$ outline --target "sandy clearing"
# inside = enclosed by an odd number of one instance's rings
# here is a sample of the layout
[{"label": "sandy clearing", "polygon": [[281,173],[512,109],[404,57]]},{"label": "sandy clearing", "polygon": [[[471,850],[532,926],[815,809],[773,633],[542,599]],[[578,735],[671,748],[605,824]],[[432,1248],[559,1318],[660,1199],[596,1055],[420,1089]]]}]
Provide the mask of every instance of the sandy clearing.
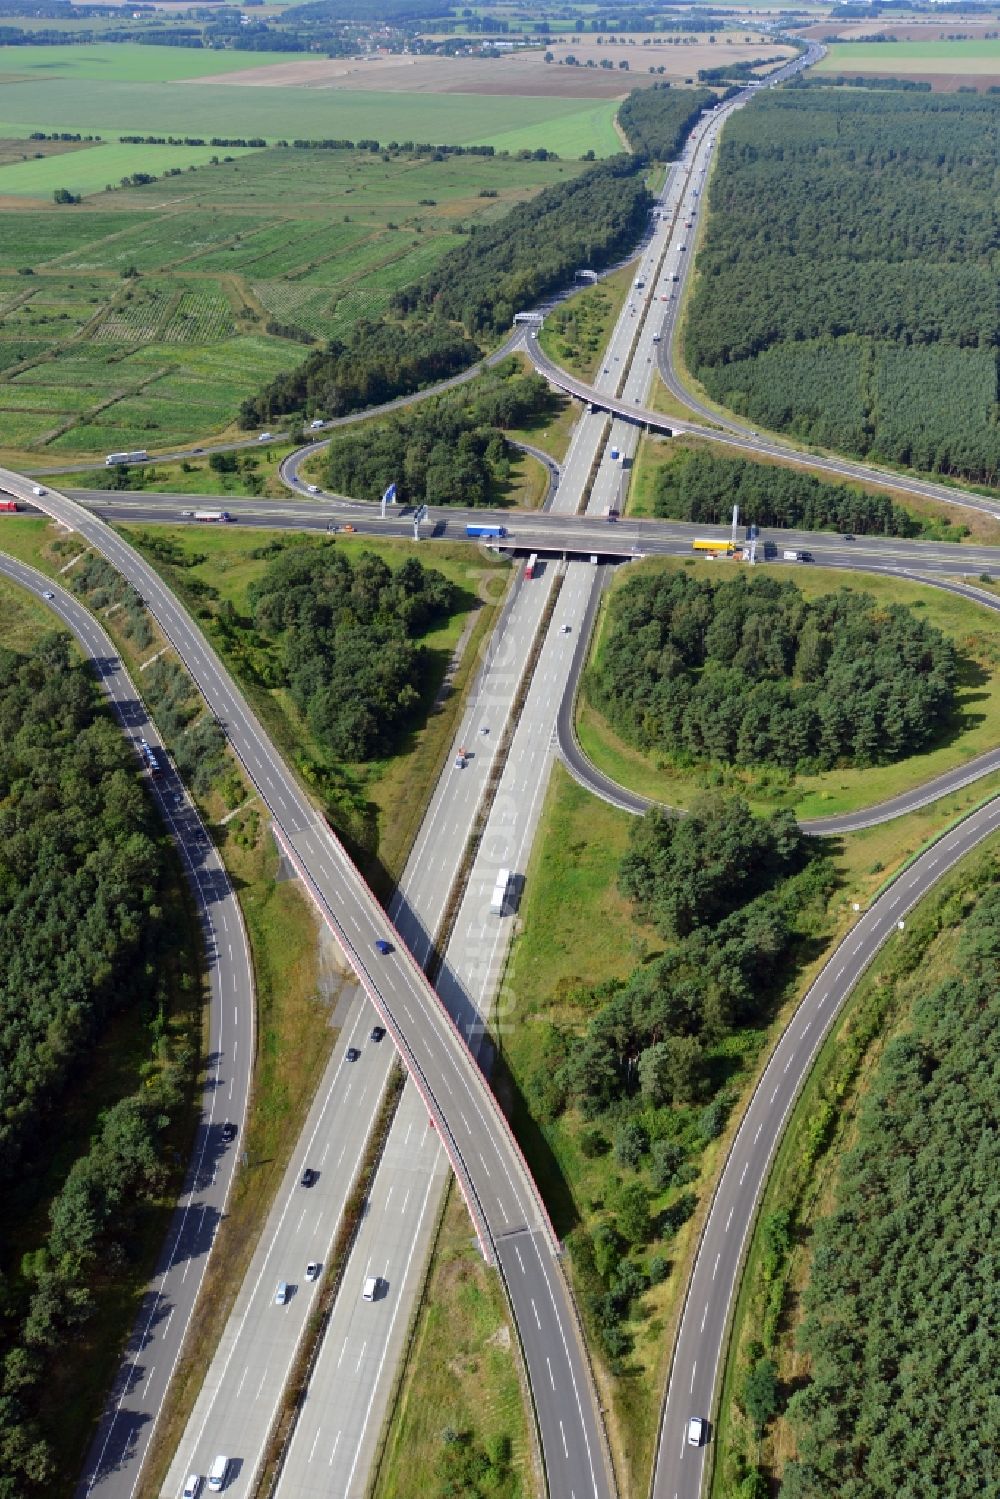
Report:
[{"label": "sandy clearing", "polygon": [[[639,38],[636,45],[553,43],[550,49],[557,61],[546,65],[541,50],[491,58],[460,58],[391,56],[373,59],[300,59],[241,72],[212,75],[183,81],[190,86],[213,85],[426,93],[478,93],[601,99],[621,97],[633,88],[654,81],[649,69],[663,67],[667,80],[696,79],[698,69],[767,56],[792,56],[792,49],[765,42],[722,42],[712,45],[703,37],[673,46],[662,37],[645,47]],[[567,55],[576,56],[585,66],[565,65]],[[599,68],[601,59],[614,63],[611,69]],[[628,70],[617,65],[627,60]]]}]

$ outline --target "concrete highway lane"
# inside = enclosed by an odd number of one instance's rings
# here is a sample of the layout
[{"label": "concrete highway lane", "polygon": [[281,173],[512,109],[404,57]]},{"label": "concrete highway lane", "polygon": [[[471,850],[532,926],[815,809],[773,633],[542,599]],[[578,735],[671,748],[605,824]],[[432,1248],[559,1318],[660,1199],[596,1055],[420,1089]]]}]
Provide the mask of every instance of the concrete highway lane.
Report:
[{"label": "concrete highway lane", "polygon": [[[254,993],[252,967],[240,908],[219,855],[168,758],[163,743],[110,638],[85,607],[57,583],[24,564],[0,556],[0,573],[38,596],[51,591],[49,605],[89,658],[127,738],[136,748],[143,737],[158,754],[163,770],[147,786],[179,851],[201,921],[210,981],[209,1042],[199,1124],[189,1167],[152,1280],[143,1297],[120,1367],[89,1451],[76,1499],[129,1499],[135,1489],[169,1382],[189,1325],[238,1162],[254,1052]],[[237,1127],[235,1142],[224,1142],[221,1135],[227,1120]]]},{"label": "concrete highway lane", "polygon": [[[38,507],[77,530],[135,585],[186,663],[269,808],[278,839],[387,1026],[432,1116],[460,1183],[487,1258],[495,1260],[500,1237],[527,1231],[555,1250],[547,1214],[504,1117],[458,1031],[340,845],[303,796],[199,630],[144,560],[116,534],[66,497],[49,492]],[[579,1428],[580,1409],[565,1408],[561,1416],[568,1433],[567,1452],[575,1454],[588,1448],[591,1438]],[[9,471],[1,471],[0,483],[25,503],[34,499],[29,481]],[[390,943],[390,953],[371,956],[376,939]],[[560,1486],[558,1473],[549,1476],[554,1493]],[[579,1338],[578,1330],[569,1323],[567,1338]]]},{"label": "concrete highway lane", "polygon": [[[163,1494],[175,1496],[189,1471],[204,1471],[218,1451],[241,1454],[232,1493],[247,1493],[259,1467],[284,1384],[305,1327],[314,1291],[303,1279],[307,1262],[326,1264],[343,1207],[381,1099],[394,1053],[390,1039],[373,1043],[370,1032],[378,1017],[368,1004],[359,1004],[349,1018],[335,1059],[318,1092],[325,1103],[310,1116],[181,1443]],[[301,1412],[281,1480],[283,1489],[322,1480],[330,1493],[362,1492],[395,1371],[387,1349],[373,1339],[369,1305],[359,1303],[366,1272],[353,1266],[377,1255],[384,1284],[385,1318],[374,1323],[394,1339],[392,1354],[400,1353],[419,1287],[426,1252],[438,1197],[427,1207],[427,1191],[441,1190],[448,1177],[447,1159],[416,1088],[408,1084],[388,1139],[359,1237],[313,1375],[310,1391],[335,1387],[339,1399],[331,1406],[310,1396]],[[391,919],[417,961],[424,965],[442,918],[506,718],[545,604],[542,591],[514,589],[505,605],[455,741],[472,749],[471,763],[463,770],[450,755],[389,910]],[[288,1307],[273,1310],[274,1289],[282,1278],[297,1288]],[[319,1177],[307,1193],[300,1185],[302,1169],[311,1163]],[[392,1204],[382,1238],[377,1206],[383,1197]],[[363,1334],[352,1358],[343,1350],[354,1348],[352,1318],[358,1316]],[[331,1421],[336,1423],[333,1442],[322,1463],[319,1459]],[[344,1064],[344,1050],[349,1043],[361,1053],[357,1063]],[[328,1211],[317,1217],[312,1198],[327,1199]]]},{"label": "concrete highway lane", "polygon": [[685,1439],[688,1417],[713,1418],[717,1378],[746,1243],[767,1174],[790,1111],[819,1048],[851,990],[887,940],[906,941],[905,922],[908,912],[957,862],[1000,827],[1000,797],[954,828],[910,866],[854,925],[813,983],[776,1047],[745,1114],[724,1167],[703,1232],[684,1307],[663,1416],[653,1487],[654,1499],[699,1499],[707,1453],[705,1447],[691,1447]]}]

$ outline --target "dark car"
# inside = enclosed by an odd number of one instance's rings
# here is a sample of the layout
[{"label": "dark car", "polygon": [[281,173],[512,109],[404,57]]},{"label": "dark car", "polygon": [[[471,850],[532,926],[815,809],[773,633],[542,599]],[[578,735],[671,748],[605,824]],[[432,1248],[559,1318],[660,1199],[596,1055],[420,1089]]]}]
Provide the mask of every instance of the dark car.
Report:
[{"label": "dark car", "polygon": [[844,533],[841,539],[845,542],[852,542],[855,540],[855,536],[850,533]]},{"label": "dark car", "polygon": [[360,1050],[357,1048],[352,1046],[347,1048],[346,1055],[346,1060],[349,1062],[356,1062],[360,1057]]},{"label": "dark car", "polygon": [[374,944],[375,948],[381,955],[390,955],[394,950],[392,943],[384,939],[377,939]]},{"label": "dark car", "polygon": [[307,1167],[304,1170],[300,1179],[300,1184],[304,1187],[309,1188],[315,1183],[318,1173],[312,1168]]},{"label": "dark car", "polygon": [[227,1120],[223,1125],[222,1134],[222,1140],[227,1143],[235,1139],[237,1132],[237,1127],[235,1123]]},{"label": "dark car", "polygon": [[385,1028],[380,1025],[375,1025],[370,1034],[370,1039],[376,1043],[380,1043],[384,1038],[386,1033]]}]

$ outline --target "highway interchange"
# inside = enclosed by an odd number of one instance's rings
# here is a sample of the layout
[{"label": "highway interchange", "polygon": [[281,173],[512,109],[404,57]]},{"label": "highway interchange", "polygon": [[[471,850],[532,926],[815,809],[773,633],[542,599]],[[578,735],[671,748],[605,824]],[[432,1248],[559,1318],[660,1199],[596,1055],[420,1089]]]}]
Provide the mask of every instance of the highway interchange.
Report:
[{"label": "highway interchange", "polygon": [[[567,717],[604,577],[593,558],[690,553],[692,527],[604,521],[622,491],[622,466],[610,449],[631,455],[638,435],[634,414],[664,426],[646,406],[651,378],[670,343],[660,304],[677,258],[673,211],[697,212],[688,193],[700,183],[718,121],[700,129],[663,190],[664,214],[638,261],[633,299],[625,304],[599,377],[578,392],[596,408],[582,416],[546,513],[517,518],[511,545],[553,556],[540,581],[515,587],[461,733],[477,750],[466,770],[450,765],[438,786],[390,914],[391,926],[284,767],[206,642],[145,562],[98,518],[172,520],[192,497],[88,494],[87,509],[53,492],[41,505],[115,562],[139,591],[195,678],[274,817],[276,834],[360,980],[335,1057],[275,1208],[285,1239],[265,1231],[225,1339],[199,1402],[205,1429],[196,1446],[181,1449],[164,1493],[177,1494],[190,1466],[204,1472],[218,1450],[240,1459],[229,1491],[247,1494],[283,1377],[308,1309],[310,1288],[302,1282],[306,1244],[328,1242],[354,1172],[330,1173],[324,1198],[306,1210],[298,1176],[317,1146],[342,1141],[346,1160],[356,1159],[385,1082],[392,1049],[365,1041],[377,1010],[415,1078],[405,1091],[349,1271],[286,1460],[280,1491],[290,1494],[353,1494],[370,1460],[389,1380],[411,1306],[419,1295],[433,1199],[447,1178],[446,1152],[463,1188],[484,1252],[504,1273],[528,1367],[551,1494],[613,1493],[592,1387],[542,1205],[474,1060],[485,1034],[510,932],[509,914],[497,924],[483,920],[497,864],[524,870],[538,802],[557,743],[571,764]],[[705,1451],[686,1447],[682,1433],[689,1414],[711,1414],[716,1374],[744,1242],[785,1118],[822,1037],[856,979],[921,895],[1000,821],[991,802],[930,850],[864,915],[824,968],[779,1044],[736,1137],[705,1228],[685,1307],[665,1408],[655,1479],[656,1495],[696,1495]],[[437,992],[460,1029],[455,1029],[419,973],[453,886],[499,738],[532,644],[541,646],[483,838],[446,952]],[[807,536],[799,543],[827,565],[948,577],[990,568],[990,549]],[[322,499],[225,503],[253,524],[309,529],[351,521],[360,532],[412,535],[408,517],[377,518],[368,507]],[[124,1474],[128,1485],[100,1492],[130,1494],[138,1474],[126,1417],[100,1463],[88,1462],[89,1477]],[[433,513],[422,535],[461,535],[465,518],[453,511]],[[370,1307],[360,1303],[363,1274],[379,1273],[389,1293]],[[39,505],[27,480],[7,472],[0,482],[28,505]],[[290,1279],[297,1291],[286,1308],[272,1306],[275,1280]],[[384,934],[396,949],[387,960],[372,958],[371,941]],[[739,447],[789,452],[733,431]],[[346,1063],[342,1046],[353,1041],[361,1051],[359,1063]],[[955,491],[929,484],[923,491],[955,503]],[[836,470],[871,479],[877,471],[849,464]],[[530,336],[525,344],[538,366],[553,376]],[[264,1381],[251,1402],[244,1394],[259,1370]],[[542,1328],[538,1308],[551,1302],[551,1328]],[[556,1379],[551,1358],[562,1342],[565,1355]],[[338,1373],[346,1354],[354,1361],[349,1383]],[[927,802],[946,787],[914,793]]]}]

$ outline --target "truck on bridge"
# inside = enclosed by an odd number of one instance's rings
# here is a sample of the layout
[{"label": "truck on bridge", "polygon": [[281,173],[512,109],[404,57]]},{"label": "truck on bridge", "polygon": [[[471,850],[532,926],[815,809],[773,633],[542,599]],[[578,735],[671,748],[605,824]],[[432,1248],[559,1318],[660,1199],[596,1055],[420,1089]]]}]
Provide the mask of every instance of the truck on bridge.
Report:
[{"label": "truck on bridge", "polygon": [[470,537],[503,538],[508,535],[507,528],[502,525],[488,524],[466,524],[466,535]]}]

